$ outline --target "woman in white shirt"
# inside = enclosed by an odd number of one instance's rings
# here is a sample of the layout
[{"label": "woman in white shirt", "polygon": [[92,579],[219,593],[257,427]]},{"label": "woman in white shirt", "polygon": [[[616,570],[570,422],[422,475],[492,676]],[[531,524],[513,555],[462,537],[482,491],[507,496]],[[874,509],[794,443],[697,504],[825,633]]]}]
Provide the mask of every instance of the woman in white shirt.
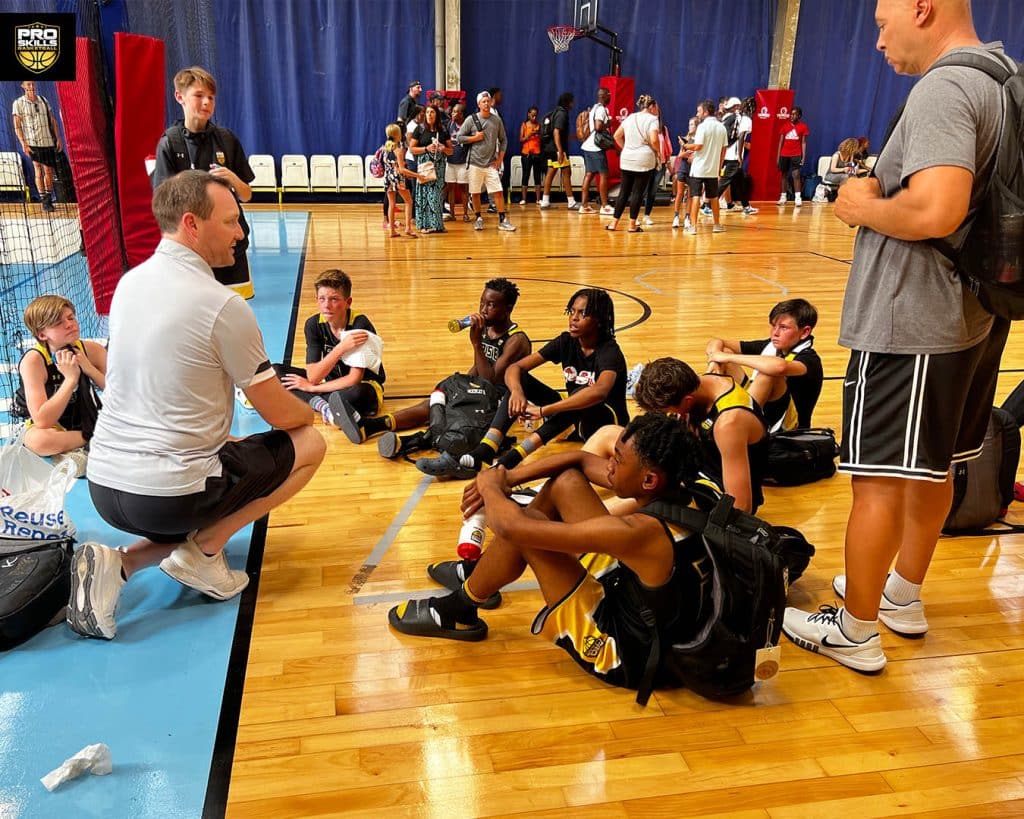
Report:
[{"label": "woman in white shirt", "polygon": [[630,209],[630,226],[627,232],[638,233],[643,231],[637,223],[642,199],[652,174],[658,162],[660,112],[656,101],[651,95],[643,94],[637,100],[636,111],[625,119],[613,135],[620,150],[621,187],[616,200],[613,221],[605,227],[614,232],[628,200]]}]

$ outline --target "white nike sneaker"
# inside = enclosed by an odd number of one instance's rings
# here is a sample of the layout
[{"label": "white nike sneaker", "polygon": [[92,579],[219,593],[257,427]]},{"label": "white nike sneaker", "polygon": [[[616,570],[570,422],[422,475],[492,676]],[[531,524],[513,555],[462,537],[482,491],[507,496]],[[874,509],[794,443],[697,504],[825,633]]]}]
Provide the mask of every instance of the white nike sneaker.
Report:
[{"label": "white nike sneaker", "polygon": [[817,613],[809,613],[793,607],[785,609],[783,630],[787,637],[801,648],[826,656],[852,669],[863,672],[880,671],[886,664],[887,660],[881,646],[880,635],[876,633],[863,642],[856,642],[849,639],[842,630],[839,620],[841,610],[829,605],[822,605]]},{"label": "white nike sneaker", "polygon": [[[884,590],[879,605],[878,619],[891,630],[902,635],[924,635],[928,630],[928,624],[924,613],[923,602],[919,599],[906,604],[899,604],[892,601],[886,596]],[[833,590],[840,599],[845,599],[846,583],[846,575],[837,575],[832,582]]]},{"label": "white nike sneaker", "polygon": [[227,600],[237,595],[247,587],[249,578],[246,572],[229,568],[223,550],[212,556],[204,554],[189,534],[184,543],[178,545],[171,554],[160,563],[160,569],[180,583],[218,600]]}]

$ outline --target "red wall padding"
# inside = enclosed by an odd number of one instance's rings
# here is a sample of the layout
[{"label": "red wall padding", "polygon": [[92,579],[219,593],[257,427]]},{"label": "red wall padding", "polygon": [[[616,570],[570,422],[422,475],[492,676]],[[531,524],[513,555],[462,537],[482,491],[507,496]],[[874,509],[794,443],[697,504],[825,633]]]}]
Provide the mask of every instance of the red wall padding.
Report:
[{"label": "red wall padding", "polygon": [[78,199],[79,217],[97,313],[108,315],[113,292],[124,270],[121,229],[114,215],[115,199],[112,172],[105,149],[108,142],[107,126],[100,95],[100,85],[97,73],[99,62],[97,43],[86,38],[76,38],[76,81],[56,83],[67,148]]},{"label": "red wall padding", "polygon": [[164,130],[165,105],[164,101],[165,53],[163,40],[127,33],[114,33],[116,88],[115,143],[120,210],[125,249],[129,268],[136,266],[151,256],[160,239],[160,234],[151,210],[152,188],[145,166],[145,158],[153,153]]}]

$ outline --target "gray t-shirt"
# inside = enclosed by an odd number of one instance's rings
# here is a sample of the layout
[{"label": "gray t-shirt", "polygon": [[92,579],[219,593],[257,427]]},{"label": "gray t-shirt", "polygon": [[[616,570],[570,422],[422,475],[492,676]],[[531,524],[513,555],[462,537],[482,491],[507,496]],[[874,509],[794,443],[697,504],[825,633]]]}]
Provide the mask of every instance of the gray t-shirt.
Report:
[{"label": "gray t-shirt", "polygon": [[203,491],[207,478],[222,474],[218,453],[228,438],[233,414],[235,385],[244,389],[274,377],[254,314],[242,298],[216,281],[208,264],[190,249],[165,237],[152,257],[124,275],[116,287],[110,311],[110,344],[103,404],[89,450],[88,479],[105,487],[148,496],[181,496]]},{"label": "gray t-shirt", "polygon": [[[900,240],[862,227],[855,240],[854,257],[845,294],[839,340],[840,344],[851,349],[889,354],[950,353],[970,348],[987,337],[993,318],[962,284],[951,262],[929,243]],[[941,67],[925,75],[911,90],[904,113],[874,167],[884,196],[894,196],[914,173],[936,166],[963,167],[975,174],[971,197],[971,210],[977,206],[983,192],[1000,128],[1002,105],[1000,86],[980,70],[963,67]],[[1003,56],[1002,43],[996,42],[979,47],[954,50]],[[947,239],[957,247],[962,243],[967,230],[959,229]]]},{"label": "gray t-shirt", "polygon": [[499,153],[505,154],[507,147],[507,139],[505,129],[501,117],[492,109],[490,116],[486,118],[478,112],[471,115],[467,115],[457,135],[457,141],[461,144],[465,144],[465,137],[473,136],[480,131],[475,121],[479,119],[485,138],[482,142],[475,142],[467,144],[468,155],[468,164],[480,167],[486,167],[493,162]]}]

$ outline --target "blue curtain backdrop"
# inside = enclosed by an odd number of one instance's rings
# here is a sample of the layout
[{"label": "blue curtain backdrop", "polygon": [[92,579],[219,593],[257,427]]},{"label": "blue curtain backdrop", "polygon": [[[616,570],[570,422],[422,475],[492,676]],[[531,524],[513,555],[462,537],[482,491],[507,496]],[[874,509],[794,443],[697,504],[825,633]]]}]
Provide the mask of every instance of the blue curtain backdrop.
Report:
[{"label": "blue curtain backdrop", "polygon": [[[600,24],[619,33],[619,44],[624,52],[621,74],[635,78],[637,93],[649,92],[659,100],[666,123],[674,135],[685,132],[686,123],[700,99],[725,95],[748,96],[768,81],[776,0],[732,0],[722,3],[709,3],[704,0],[650,0],[644,3],[604,0],[600,5]],[[543,117],[564,90],[574,93],[578,109],[594,101],[599,78],[609,72],[609,50],[587,39],[574,41],[567,53],[555,55],[545,32],[550,25],[571,23],[568,4],[543,0],[462,0],[462,79],[470,101],[483,87],[500,86],[504,92],[502,115],[510,134],[510,153],[519,153],[518,128],[529,106],[536,105]]]},{"label": "blue curtain backdrop", "polygon": [[[383,141],[383,126],[391,120],[411,78],[433,86],[433,0],[246,0],[242,3],[195,0],[13,0],[16,10],[77,11],[81,33],[93,36],[98,25],[104,56],[112,59],[112,36],[116,29],[162,38],[167,49],[167,75],[164,79],[168,122],[181,114],[171,95],[170,79],[180,67],[197,63],[210,69],[219,80],[217,120],[237,133],[249,153],[369,153]],[[744,96],[767,83],[777,0],[650,0],[646,3],[602,0],[601,22],[621,35],[623,75],[635,77],[637,90],[657,96],[672,134],[680,132],[699,98],[726,95]],[[867,135],[877,147],[889,119],[914,81],[894,74],[875,49],[874,3],[869,0],[816,0],[802,3],[791,83],[810,129],[809,156],[829,155],[844,137]],[[518,152],[518,125],[531,103],[547,112],[562,91],[573,91],[579,105],[591,103],[598,78],[608,72],[608,50],[588,40],[575,41],[567,54],[554,55],[545,33],[549,25],[571,22],[568,0],[462,0],[462,85],[472,100],[481,88],[498,85],[506,91],[502,113],[511,134],[510,152]],[[1021,0],[972,0],[976,25],[982,39],[1002,39],[1012,57],[1024,57],[1024,15]],[[51,83],[42,83],[40,91],[55,100]]]},{"label": "blue curtain backdrop", "polygon": [[[842,138],[866,135],[871,140],[873,152],[877,150],[889,121],[917,79],[896,75],[875,47],[877,32],[874,21],[874,3],[861,0],[814,0],[801,5],[791,84],[795,92],[795,105],[802,107],[809,129],[807,173],[812,173],[818,157],[833,154]],[[1019,0],[972,0],[976,28],[982,41],[1002,40],[1008,54],[1016,59],[1024,57],[1024,4]]]}]

